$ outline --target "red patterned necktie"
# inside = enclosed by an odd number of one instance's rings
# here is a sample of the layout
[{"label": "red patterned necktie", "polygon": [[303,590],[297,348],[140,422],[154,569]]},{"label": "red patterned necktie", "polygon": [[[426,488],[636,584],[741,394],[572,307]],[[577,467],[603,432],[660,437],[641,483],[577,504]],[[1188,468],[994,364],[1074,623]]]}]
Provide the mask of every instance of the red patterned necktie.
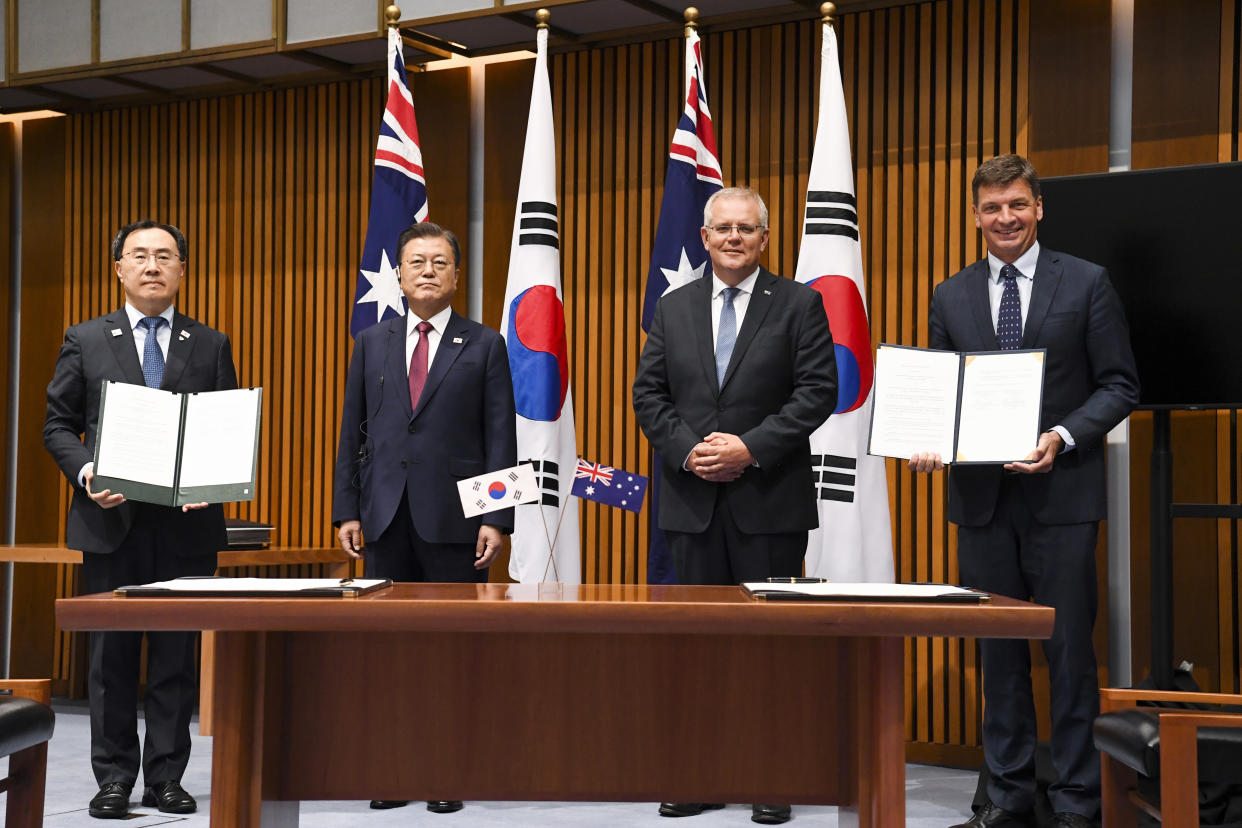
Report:
[{"label": "red patterned necktie", "polygon": [[409,369],[409,388],[412,410],[416,408],[427,377],[428,365],[428,333],[432,328],[431,324],[425,321],[420,321],[416,327],[419,334],[419,338],[412,353]]}]

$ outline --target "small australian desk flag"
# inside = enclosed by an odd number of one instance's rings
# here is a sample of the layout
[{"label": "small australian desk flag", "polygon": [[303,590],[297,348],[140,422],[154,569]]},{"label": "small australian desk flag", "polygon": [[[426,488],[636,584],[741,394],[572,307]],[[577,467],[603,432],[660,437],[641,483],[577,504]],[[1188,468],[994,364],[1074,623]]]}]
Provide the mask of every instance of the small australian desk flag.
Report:
[{"label": "small australian desk flag", "polygon": [[591,462],[578,458],[571,494],[581,498],[632,511],[636,513],[640,511],[648,486],[648,477]]}]

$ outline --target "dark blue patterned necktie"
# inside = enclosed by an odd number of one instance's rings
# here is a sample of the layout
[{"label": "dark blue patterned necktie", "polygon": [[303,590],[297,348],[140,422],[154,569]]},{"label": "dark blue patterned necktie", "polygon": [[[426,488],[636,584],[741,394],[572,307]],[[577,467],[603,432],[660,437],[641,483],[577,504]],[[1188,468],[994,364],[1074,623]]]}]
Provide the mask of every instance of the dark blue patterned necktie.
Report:
[{"label": "dark blue patterned necktie", "polygon": [[159,346],[156,333],[162,325],[167,324],[167,320],[160,316],[142,318],[138,324],[147,329],[143,354],[142,370],[146,386],[152,388],[159,388],[162,382],[165,364],[164,356]]},{"label": "dark blue patterned necktie", "polygon": [[718,381],[718,386],[722,384],[731,356],[736,341],[737,329],[736,315],[733,303],[735,297],[740,291],[735,287],[728,287],[723,290],[723,305],[719,318],[715,356]]},{"label": "dark blue patterned necktie", "polygon": [[1016,278],[1020,273],[1013,265],[1007,264],[1002,267],[1000,274],[1004,282],[1003,290],[997,319],[996,330],[997,339],[1001,350],[1013,350],[1021,348],[1022,338],[1022,322],[1021,307]]}]

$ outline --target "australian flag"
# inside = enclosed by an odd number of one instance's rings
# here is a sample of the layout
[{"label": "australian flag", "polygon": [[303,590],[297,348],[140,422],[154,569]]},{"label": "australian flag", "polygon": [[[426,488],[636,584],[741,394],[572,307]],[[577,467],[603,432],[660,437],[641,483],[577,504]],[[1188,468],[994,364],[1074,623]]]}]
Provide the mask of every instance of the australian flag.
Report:
[{"label": "australian flag", "polygon": [[413,223],[425,221],[428,215],[428,203],[414,107],[405,69],[401,35],[395,26],[388,29],[388,90],[375,153],[373,183],[367,232],[359,273],[350,325],[351,336],[355,337],[364,329],[384,319],[406,314],[405,300],[398,283],[396,243],[401,232]]},{"label": "australian flag", "polygon": [[648,477],[592,462],[578,458],[571,494],[581,498],[632,511],[636,513],[640,511],[648,486]]},{"label": "australian flag", "polygon": [[[684,108],[671,142],[664,192],[644,298],[642,321],[642,330],[649,331],[658,300],[667,292],[702,277],[710,265],[700,234],[704,206],[709,196],[723,186],[712,118],[707,102],[700,40],[695,29],[687,28],[685,44],[685,83]],[[675,583],[676,579],[663,534],[653,518],[648,563],[648,583]],[[660,487],[660,459],[656,455],[653,459],[651,513],[656,516]]]}]

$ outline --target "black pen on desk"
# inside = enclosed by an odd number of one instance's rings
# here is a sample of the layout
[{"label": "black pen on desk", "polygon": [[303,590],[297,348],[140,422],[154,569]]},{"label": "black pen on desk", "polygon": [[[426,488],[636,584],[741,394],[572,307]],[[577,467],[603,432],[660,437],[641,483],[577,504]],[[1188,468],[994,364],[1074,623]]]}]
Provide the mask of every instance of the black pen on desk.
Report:
[{"label": "black pen on desk", "polygon": [[810,584],[817,584],[828,583],[829,579],[817,577],[770,577],[765,580],[769,583]]},{"label": "black pen on desk", "polygon": [[354,582],[354,578],[352,577],[341,578],[338,585],[341,586],[352,585]]}]

